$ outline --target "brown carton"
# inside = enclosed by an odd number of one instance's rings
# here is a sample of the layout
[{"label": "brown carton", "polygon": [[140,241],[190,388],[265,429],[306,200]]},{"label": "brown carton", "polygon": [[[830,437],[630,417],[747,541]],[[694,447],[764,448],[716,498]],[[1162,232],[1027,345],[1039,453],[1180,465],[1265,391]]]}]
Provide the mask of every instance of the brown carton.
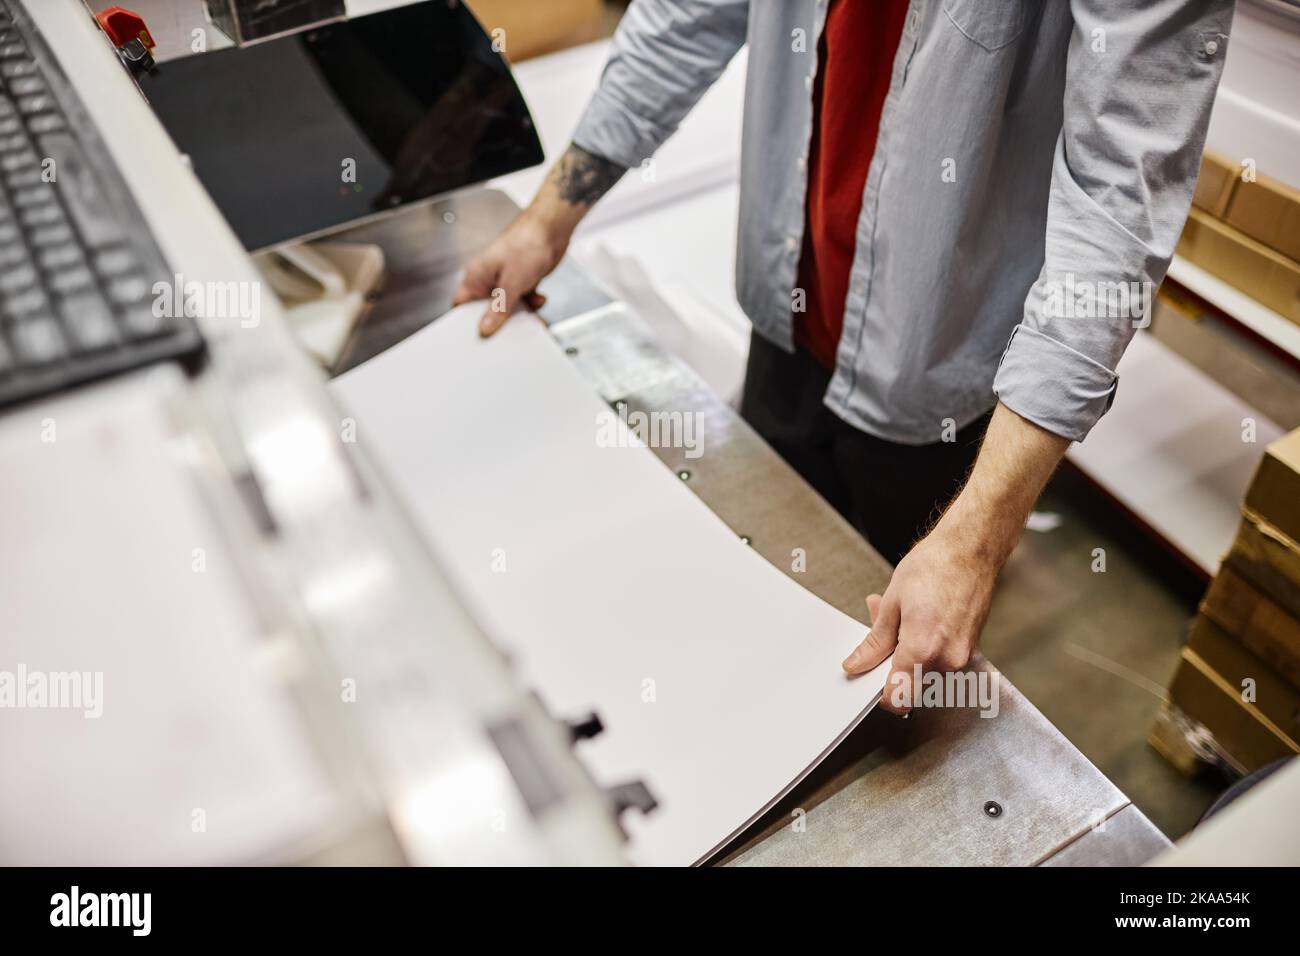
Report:
[{"label": "brown carton", "polygon": [[1246,507],[1264,521],[1296,541],[1300,541],[1300,428],[1273,442],[1268,446],[1252,480],[1245,499]]},{"label": "brown carton", "polygon": [[1206,616],[1198,616],[1193,623],[1186,648],[1194,653],[1221,679],[1218,683],[1231,689],[1258,711],[1262,719],[1272,725],[1273,731],[1293,742],[1300,741],[1300,691]]},{"label": "brown carton", "polygon": [[1215,217],[1222,218],[1229,206],[1240,169],[1230,158],[1207,150],[1203,155],[1192,203]]},{"label": "brown carton", "polygon": [[1218,625],[1275,670],[1294,687],[1300,688],[1300,619],[1292,616],[1274,600],[1239,574],[1230,565],[1224,564],[1209,587],[1201,606],[1201,614]]},{"label": "brown carton", "polygon": [[467,4],[494,41],[499,41],[506,57],[514,62],[599,39],[603,31],[603,1],[597,0],[467,0]]},{"label": "brown carton", "polygon": [[1300,544],[1246,509],[1235,540],[1226,559],[1226,563],[1294,617],[1300,617]]},{"label": "brown carton", "polygon": [[1233,286],[1294,323],[1300,324],[1300,264],[1286,257],[1199,209],[1192,207],[1177,249],[1180,255]]},{"label": "brown carton", "polygon": [[1170,701],[1189,718],[1205,727],[1213,737],[1218,749],[1226,753],[1241,772],[1250,772],[1276,760],[1300,752],[1300,744],[1286,736],[1253,705],[1243,700],[1240,692],[1218,675],[1197,653],[1185,647],[1182,660],[1170,686]]},{"label": "brown carton", "polygon": [[1226,222],[1248,236],[1295,261],[1300,261],[1300,191],[1261,174],[1253,181],[1237,181],[1230,194],[1227,210],[1221,217]]}]

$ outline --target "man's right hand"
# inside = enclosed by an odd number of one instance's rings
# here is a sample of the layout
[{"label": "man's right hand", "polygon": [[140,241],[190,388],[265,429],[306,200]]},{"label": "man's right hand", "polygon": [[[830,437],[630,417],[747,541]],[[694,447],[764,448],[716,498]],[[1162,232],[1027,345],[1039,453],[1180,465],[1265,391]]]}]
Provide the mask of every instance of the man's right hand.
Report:
[{"label": "man's right hand", "polygon": [[496,332],[523,301],[535,308],[539,305],[532,297],[539,282],[557,266],[568,245],[568,234],[556,234],[556,230],[534,215],[531,208],[518,217],[482,252],[470,262],[452,300],[454,306],[480,299],[490,299],[490,306],[479,321],[479,333],[486,338]]},{"label": "man's right hand", "polygon": [[453,297],[453,306],[480,299],[489,299],[492,305],[479,322],[480,334],[487,338],[498,330],[522,302],[537,308],[536,285],[558,265],[568,246],[573,231],[592,205],[620,179],[626,168],[572,145],[554,166],[530,206],[481,253],[471,261]]}]

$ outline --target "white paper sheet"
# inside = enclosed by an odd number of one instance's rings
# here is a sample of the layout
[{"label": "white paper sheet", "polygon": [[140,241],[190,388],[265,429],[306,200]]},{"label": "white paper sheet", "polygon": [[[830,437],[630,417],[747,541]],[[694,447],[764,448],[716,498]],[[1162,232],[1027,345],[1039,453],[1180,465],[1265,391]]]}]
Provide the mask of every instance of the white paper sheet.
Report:
[{"label": "white paper sheet", "polygon": [[[634,863],[685,866],[706,857],[799,781],[878,701],[886,669],[850,681],[838,664],[864,635],[861,625],[804,590],[750,549],[644,446],[601,447],[598,420],[609,411],[534,315],[517,316],[490,341],[475,332],[482,303],[454,310],[414,336],[335,381],[336,395],[357,422],[358,440],[380,461],[485,631],[513,656],[521,673],[558,717],[598,711],[606,731],[580,746],[581,756],[602,785],[643,778],[660,803],[650,815],[625,815]],[[700,468],[708,468],[708,433]]]}]

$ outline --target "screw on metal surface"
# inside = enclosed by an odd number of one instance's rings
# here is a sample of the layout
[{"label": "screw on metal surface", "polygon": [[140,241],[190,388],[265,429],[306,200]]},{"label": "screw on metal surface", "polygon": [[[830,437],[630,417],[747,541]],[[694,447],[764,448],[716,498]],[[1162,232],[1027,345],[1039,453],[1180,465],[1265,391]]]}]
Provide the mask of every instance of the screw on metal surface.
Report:
[{"label": "screw on metal surface", "polygon": [[578,348],[574,346],[569,346],[564,349],[566,355],[570,356],[574,356],[578,354]]},{"label": "screw on metal surface", "polygon": [[679,478],[683,481],[689,481],[691,477],[691,471],[683,469],[677,473]]},{"label": "screw on metal surface", "polygon": [[1002,806],[997,801],[989,801],[985,803],[983,808],[986,815],[991,818],[997,818],[1001,816],[1003,812]]},{"label": "screw on metal surface", "polygon": [[741,535],[740,539],[744,545],[749,545],[752,543],[751,538],[747,535]]}]

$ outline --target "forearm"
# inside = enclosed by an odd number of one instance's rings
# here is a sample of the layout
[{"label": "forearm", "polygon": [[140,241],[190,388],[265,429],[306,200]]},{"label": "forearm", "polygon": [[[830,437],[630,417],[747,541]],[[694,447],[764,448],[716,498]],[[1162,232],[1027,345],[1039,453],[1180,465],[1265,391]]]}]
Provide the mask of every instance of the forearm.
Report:
[{"label": "forearm", "polygon": [[597,201],[614,186],[626,171],[624,167],[571,144],[552,168],[524,214],[536,220],[561,244],[566,244],[577,226]]},{"label": "forearm", "polygon": [[1004,563],[1018,541],[1031,510],[1069,445],[1069,441],[1035,425],[999,403],[988,428],[975,465],[965,485],[936,526],[935,532],[944,535],[950,543],[984,568],[996,570]]}]

